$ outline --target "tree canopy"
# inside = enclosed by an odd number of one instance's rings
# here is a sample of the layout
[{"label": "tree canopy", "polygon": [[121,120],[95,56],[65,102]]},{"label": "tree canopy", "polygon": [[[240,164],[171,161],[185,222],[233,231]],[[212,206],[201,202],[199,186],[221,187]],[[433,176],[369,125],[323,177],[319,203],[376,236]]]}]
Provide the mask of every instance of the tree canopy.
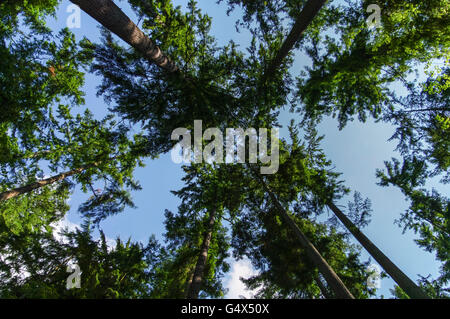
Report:
[{"label": "tree canopy", "polygon": [[[130,0],[120,3],[138,19],[134,21],[112,0],[71,0],[93,19],[100,27],[100,37],[77,40],[70,29],[54,30],[47,25],[63,2],[56,0],[1,1],[0,7],[0,298],[223,298],[228,294],[224,281],[233,262],[248,258],[257,274],[242,280],[257,298],[376,298],[378,291],[370,283],[371,274],[367,269],[371,262],[363,257],[366,251],[395,282],[392,298],[448,298],[450,294],[450,200],[444,191],[450,181],[450,20],[448,0],[377,1],[381,14],[375,27],[368,24],[370,0],[276,0],[270,1],[220,0],[216,3],[228,12],[242,14],[229,30],[246,33],[250,39],[245,47],[233,41],[219,41],[212,32],[212,19],[195,0],[190,0],[184,9],[170,0]],[[249,159],[254,155],[245,152],[244,163],[185,162],[181,189],[171,191],[177,199],[178,209],[165,209],[162,239],[148,233],[149,242],[108,240],[101,226],[108,217],[137,208],[132,195],[148,190],[141,188],[137,171],[171,150],[179,142],[170,138],[177,127],[195,132],[194,120],[201,120],[204,128],[274,129],[287,126],[290,135],[270,140],[271,156],[278,156],[278,170],[273,174],[261,174],[261,143],[257,162]],[[399,188],[409,207],[399,215],[396,223],[405,231],[411,230],[417,234],[416,245],[435,255],[441,269],[437,279],[425,274],[411,278],[363,232],[373,216],[371,201],[350,185],[321,146],[326,137],[319,132],[319,124],[331,116],[341,131],[353,120],[391,125],[397,154],[376,171],[379,186]],[[83,224],[75,230],[58,228],[72,208],[80,214]],[[98,106],[86,104],[86,76],[95,77]],[[66,287],[72,266],[81,269],[81,287],[72,290]],[[245,137],[233,148],[250,147],[255,140]],[[71,198],[77,191],[87,194],[83,202],[72,203]],[[204,135],[196,145],[203,146],[209,142]],[[298,54],[306,58],[298,71]],[[288,124],[280,112],[288,113],[292,120]],[[352,192],[353,200],[343,207]],[[221,153],[216,143],[214,154]],[[103,107],[101,115],[94,108]]]}]

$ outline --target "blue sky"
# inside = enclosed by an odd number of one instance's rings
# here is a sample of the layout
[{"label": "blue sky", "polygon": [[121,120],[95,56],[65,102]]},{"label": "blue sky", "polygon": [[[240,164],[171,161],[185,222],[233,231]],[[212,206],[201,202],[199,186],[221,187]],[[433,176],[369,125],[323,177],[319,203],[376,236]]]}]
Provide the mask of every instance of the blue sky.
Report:
[{"label": "blue sky", "polygon": [[[439,264],[435,260],[435,256],[420,249],[413,241],[417,237],[409,231],[402,236],[402,229],[393,223],[409,205],[399,190],[392,188],[382,188],[376,185],[375,170],[384,167],[383,161],[399,155],[394,152],[395,144],[387,141],[393,132],[393,127],[385,124],[369,122],[364,124],[355,121],[350,123],[341,132],[337,128],[337,121],[333,119],[326,119],[319,125],[319,133],[325,135],[322,146],[329,159],[333,161],[337,171],[342,172],[347,185],[372,201],[372,222],[363,232],[414,281],[418,278],[417,274],[437,276]],[[169,192],[183,187],[181,180],[182,175],[181,166],[172,162],[169,154],[162,155],[156,160],[146,160],[146,168],[138,168],[136,175],[144,190],[132,194],[138,209],[127,209],[124,213],[109,218],[100,225],[109,238],[120,237],[124,239],[130,237],[134,240],[146,242],[151,234],[155,234],[160,240],[164,230],[164,209],[176,211],[179,200]],[[201,10],[212,17],[212,33],[221,45],[232,39],[244,49],[249,43],[249,34],[236,32],[234,24],[241,14],[237,8],[228,18],[225,4],[217,5],[215,0],[198,0]],[[106,114],[107,107],[102,98],[96,97],[96,88],[102,80],[92,75],[88,75],[85,87],[87,107],[100,117]],[[99,34],[98,23],[82,12],[80,29],[72,29],[78,40],[85,36],[93,41],[97,41]],[[225,278],[226,285],[231,289],[229,296],[236,297],[241,288],[236,278],[251,272],[248,265],[242,262],[234,266],[232,273]],[[67,7],[71,4],[68,0],[64,0],[60,6],[56,20],[50,18],[49,25],[56,30],[66,26],[66,19],[71,14],[66,12]],[[76,209],[85,197],[77,188],[71,200],[73,207],[67,219],[75,224],[81,221]],[[280,113],[280,121],[284,126],[280,135],[286,136],[286,126],[291,118],[298,119],[298,115],[289,113],[285,110]],[[296,76],[308,61],[298,53],[291,71]],[[380,294],[390,297],[389,289],[393,287],[393,281],[385,278],[381,284]],[[124,1],[116,2],[135,22],[137,20]],[[175,4],[180,4],[184,10],[188,1],[175,0]],[[338,204],[346,205],[348,198]],[[370,257],[363,252],[364,260]],[[437,184],[432,186],[439,188]]]}]

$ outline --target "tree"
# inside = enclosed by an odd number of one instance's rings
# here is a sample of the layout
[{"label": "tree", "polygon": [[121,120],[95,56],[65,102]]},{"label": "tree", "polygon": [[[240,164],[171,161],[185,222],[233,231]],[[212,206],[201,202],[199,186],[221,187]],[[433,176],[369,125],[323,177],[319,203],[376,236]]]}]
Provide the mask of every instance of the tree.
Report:
[{"label": "tree", "polygon": [[[235,256],[247,256],[251,260],[254,267],[259,270],[259,274],[244,281],[250,289],[255,290],[257,298],[341,298],[335,294],[329,285],[323,283],[323,277],[300,244],[291,229],[285,226],[273,207],[263,207],[255,205],[255,207],[243,216],[234,228],[233,244]],[[324,223],[312,222],[295,214],[292,218],[297,226],[313,244],[356,298],[367,298],[375,292],[367,286],[367,279],[369,275],[366,271],[367,263],[360,263],[358,250],[347,243],[346,235],[328,227]]]},{"label": "tree", "polygon": [[[317,24],[305,39],[305,52],[311,57],[312,65],[298,78],[297,91],[297,101],[301,104],[292,106],[303,114],[304,123],[310,120],[319,121],[326,115],[338,116],[339,128],[344,127],[348,121],[357,116],[360,121],[365,121],[370,116],[377,120],[389,122],[395,125],[396,132],[391,139],[398,140],[398,149],[407,161],[413,157],[420,157],[423,162],[434,165],[434,169],[429,168],[425,175],[429,178],[442,174],[444,184],[448,182],[447,172],[448,138],[445,126],[441,125],[448,115],[446,97],[448,93],[448,69],[449,29],[439,27],[448,24],[448,16],[445,12],[449,1],[433,1],[425,3],[418,1],[411,1],[405,6],[404,2],[390,1],[379,4],[382,10],[380,28],[369,29],[366,23],[365,9],[370,2],[364,1],[354,1],[336,8],[333,17],[338,19],[335,24]],[[422,83],[415,79],[413,72],[418,72],[422,66],[429,79]],[[409,224],[411,229],[420,228],[420,222]],[[334,37],[323,36],[327,30],[334,32]],[[423,215],[413,213],[408,215],[420,219]],[[431,70],[435,65],[439,66],[436,73]],[[436,209],[435,214],[442,215],[441,210]],[[425,225],[422,236],[427,237]],[[407,94],[399,94],[402,88]],[[441,257],[444,252],[441,244]],[[422,223],[428,224],[425,218]]]},{"label": "tree", "polygon": [[327,204],[338,218],[355,237],[358,241],[384,269],[406,292],[411,298],[422,299],[429,299],[428,295],[424,293],[422,289],[418,286],[405,274],[379,249],[346,217],[339,208],[332,203]]},{"label": "tree", "polygon": [[[326,207],[330,207],[344,225],[377,261],[393,279],[397,281],[412,298],[429,298],[426,294],[411,280],[363,234],[353,222],[342,213],[333,202],[344,195],[347,191],[337,179],[339,175],[327,169],[332,164],[325,157],[323,153],[318,147],[321,138],[317,137],[317,133],[311,125],[307,130],[306,143],[300,145],[295,128],[291,127],[291,138],[293,142],[282,151],[279,173],[269,177],[267,183],[253,171],[253,175],[262,185],[270,200],[280,213],[285,212],[279,216],[291,226],[294,222],[286,212],[286,208],[293,206],[292,202],[297,202],[293,209],[305,212],[305,216],[311,215],[311,211],[318,215]],[[364,225],[364,220],[360,219],[359,223]],[[299,232],[294,225],[292,230]],[[324,273],[326,281],[330,279]]]},{"label": "tree", "polygon": [[4,0],[0,6],[0,15],[2,18],[0,22],[0,27],[2,31],[6,31],[12,34],[18,30],[20,17],[24,18],[23,24],[24,23],[35,31],[41,32],[44,30],[49,31],[46,27],[44,19],[46,16],[55,14],[56,8],[60,0]]},{"label": "tree", "polygon": [[[405,274],[370,240],[366,237],[356,225],[334,204],[335,199],[345,194],[345,189],[339,189],[339,184],[336,178],[340,175],[329,171],[331,163],[325,159],[324,155],[318,147],[321,138],[317,136],[317,132],[314,127],[310,126],[307,129],[306,143],[309,147],[308,151],[309,155],[317,158],[310,161],[310,170],[316,172],[307,183],[309,182],[312,197],[320,196],[314,200],[316,203],[316,213],[320,211],[324,206],[328,207],[357,240],[396,282],[409,294],[411,298],[428,298],[428,296]],[[293,148],[292,154],[296,154],[294,150],[301,152],[301,148]],[[361,216],[359,223],[364,225],[364,216]],[[295,164],[295,159],[291,161]],[[356,205],[358,198],[355,199]],[[300,157],[307,157],[305,155]]]},{"label": "tree", "polygon": [[286,211],[281,205],[274,193],[270,189],[262,178],[259,179],[265,190],[269,195],[271,200],[276,207],[279,215],[295,234],[300,243],[305,250],[307,255],[319,270],[321,274],[325,277],[326,281],[338,298],[354,299],[353,296],[345,285],[330,266],[327,263],[314,246],[303,233]]},{"label": "tree", "polygon": [[[442,184],[448,183],[449,151],[448,91],[449,83],[448,60],[433,73],[431,68],[449,58],[449,35],[448,0],[416,1],[382,1],[381,28],[368,29],[366,8],[371,2],[363,0],[335,1],[287,0],[264,1],[227,0],[229,11],[241,4],[245,16],[235,26],[248,28],[253,39],[245,52],[232,41],[221,47],[210,34],[211,18],[201,12],[193,0],[185,13],[169,0],[128,0],[140,20],[135,25],[112,0],[72,0],[102,25],[102,42],[97,44],[85,39],[78,44],[67,29],[55,35],[45,26],[45,18],[55,12],[58,0],[4,1],[0,4],[0,56],[5,63],[0,66],[0,98],[7,111],[0,114],[0,278],[5,285],[0,294],[8,297],[219,298],[225,294],[221,279],[229,267],[226,261],[231,244],[236,260],[248,256],[260,274],[244,281],[250,288],[259,290],[256,297],[295,298],[367,298],[376,292],[368,286],[367,263],[360,261],[359,248],[349,243],[351,233],[399,285],[392,293],[397,298],[447,297],[449,274],[449,202],[447,197],[425,187],[425,182],[440,175]],[[97,224],[104,218],[133,205],[129,191],[140,189],[132,174],[143,157],[155,157],[171,149],[176,142],[169,139],[174,128],[193,129],[194,120],[202,119],[204,127],[278,127],[277,111],[289,103],[302,114],[306,137],[303,143],[291,126],[291,142],[282,141],[280,169],[276,175],[260,176],[256,165],[228,165],[194,164],[184,168],[186,186],[175,193],[182,201],[176,214],[166,210],[166,247],[151,239],[148,246],[118,241],[115,248],[108,248],[103,233],[99,242],[94,240],[88,224],[80,231],[65,233],[66,243],[55,240],[51,234],[51,224],[61,219],[68,210],[67,200],[75,185],[92,195],[78,210]],[[315,126],[326,115],[338,116],[340,129],[356,116],[363,122],[369,117],[394,124],[403,166],[395,159],[385,164],[387,172],[379,171],[380,185],[399,187],[412,204],[398,223],[421,234],[417,244],[434,253],[443,264],[440,279],[421,278],[417,286],[360,231],[368,222],[370,203],[356,194],[346,216],[337,203],[349,192],[321,149]],[[83,105],[83,70],[87,67],[103,79],[98,92],[111,106],[107,117],[97,121],[89,111],[75,116],[73,106]],[[64,291],[65,267],[73,257],[83,267],[86,290]],[[296,48],[312,59],[295,83],[290,70]],[[424,66],[428,79],[411,79],[413,71]],[[330,221],[319,218],[329,207],[336,214]],[[113,39],[113,33],[132,47],[124,47]],[[132,137],[130,128],[141,131]],[[340,233],[339,219],[346,228]],[[406,93],[398,93],[400,86]]]},{"label": "tree", "polygon": [[431,192],[423,188],[428,177],[427,166],[423,161],[414,157],[412,158],[406,158],[401,164],[397,159],[393,159],[392,162],[385,162],[386,167],[386,171],[378,170],[377,175],[380,180],[379,185],[386,186],[392,185],[399,188],[410,202],[410,205],[405,213],[403,213],[397,223],[403,227],[404,232],[409,228],[420,235],[420,239],[415,240],[417,244],[429,252],[435,251],[437,259],[443,263],[441,269],[441,277],[434,281],[434,285],[439,284],[443,290],[450,280],[450,268],[449,259],[450,249],[449,245],[450,233],[449,223],[450,213],[450,201],[447,197],[440,195],[434,188]]},{"label": "tree", "polygon": [[[403,188],[410,182],[415,184],[416,176],[406,173],[413,166],[417,166],[416,173],[422,170],[420,183],[440,175],[442,184],[448,183],[448,148],[449,142],[445,120],[448,116],[448,70],[449,28],[440,28],[441,24],[448,25],[448,16],[445,12],[449,1],[435,1],[427,2],[411,1],[408,5],[398,2],[382,3],[381,27],[371,31],[365,26],[364,7],[368,3],[363,1],[350,7],[340,9],[348,13],[341,16],[337,36],[333,38],[324,38],[318,33],[309,40],[310,45],[306,50],[313,62],[312,67],[307,69],[306,78],[299,78],[297,96],[302,104],[298,107],[305,119],[320,120],[323,115],[337,115],[340,129],[356,116],[363,122],[369,116],[393,124],[396,130],[391,139],[398,141],[397,149],[403,157],[404,165],[402,175],[393,172],[394,166],[400,169],[398,160],[387,165],[390,178],[378,171],[382,186],[397,185],[413,203],[401,219],[405,228],[420,231],[422,243],[428,242],[440,257],[447,255],[445,245],[437,244],[439,238],[446,241],[446,198],[440,195],[437,190],[427,191],[417,191],[412,196],[412,189]],[[419,66],[425,69],[426,81],[412,75],[419,70]],[[429,223],[431,214],[442,217],[435,228]],[[423,162],[427,167],[419,169]],[[431,65],[438,70],[433,71]]]},{"label": "tree", "polygon": [[299,41],[303,35],[306,29],[311,23],[312,21],[326,2],[326,0],[315,1],[313,0],[308,0],[305,4],[301,12],[287,37],[283,43],[277,54],[271,62],[268,67],[264,76],[267,78],[277,69],[292,49]]},{"label": "tree", "polygon": [[210,246],[214,229],[216,215],[217,211],[214,208],[209,211],[209,218],[207,226],[201,246],[200,254],[198,257],[196,265],[194,271],[192,275],[192,280],[189,280],[188,285],[187,298],[192,299],[197,299],[202,286],[203,279],[209,251]]},{"label": "tree", "polygon": [[56,117],[55,109],[70,109],[74,106],[81,105],[84,101],[81,87],[84,83],[84,75],[82,71],[90,61],[85,51],[80,48],[73,35],[66,28],[57,34],[46,30],[40,31],[33,31],[28,34],[17,30],[11,33],[4,29],[0,29],[0,56],[3,62],[0,67],[0,86],[3,111],[0,117],[0,136],[1,162],[16,162],[18,157],[27,156],[40,151],[41,143],[52,136],[48,134],[56,126],[52,119]]},{"label": "tree", "polygon": [[224,297],[224,289],[219,281],[228,270],[229,266],[225,260],[228,256],[229,239],[226,233],[226,228],[222,225],[226,211],[232,197],[227,199],[227,184],[223,174],[228,170],[214,169],[208,164],[194,164],[184,167],[186,175],[183,179],[187,185],[180,190],[172,192],[183,200],[176,215],[166,210],[166,236],[170,250],[174,252],[175,262],[184,264],[185,273],[178,289],[178,296],[193,299],[201,297]]},{"label": "tree", "polygon": [[253,40],[247,58],[243,52],[239,52],[232,41],[224,47],[218,47],[213,37],[209,35],[211,19],[200,12],[194,1],[188,3],[188,13],[181,13],[180,8],[174,8],[171,2],[159,1],[150,4],[142,1],[132,1],[132,6],[142,21],[142,29],[156,42],[160,43],[161,50],[167,53],[182,72],[181,76],[168,75],[159,68],[151,65],[139,53],[125,49],[115,42],[109,33],[105,32],[102,46],[92,44],[86,47],[94,51],[95,62],[91,70],[104,78],[99,92],[108,103],[114,103],[112,110],[135,125],[139,123],[148,132],[149,150],[155,153],[167,152],[175,143],[168,139],[174,129],[182,127],[192,130],[194,120],[201,118],[205,126],[222,128],[242,125],[242,121],[246,122],[244,126],[262,125],[269,115],[273,121],[276,116],[275,110],[285,103],[291,80],[288,71],[288,63],[281,67],[275,78],[265,85],[263,91],[258,83],[274,50],[274,43],[281,40],[278,34],[269,36],[261,41]]},{"label": "tree", "polygon": [[[304,77],[298,79],[298,99],[301,103],[298,108],[306,118],[319,119],[324,115],[338,116],[339,124],[341,128],[356,115],[361,121],[365,121],[368,115],[379,118],[383,111],[390,108],[392,103],[390,96],[393,89],[392,85],[402,81],[415,70],[414,63],[427,63],[448,57],[449,41],[449,28],[441,28],[442,25],[448,26],[448,16],[445,12],[449,2],[437,0],[425,3],[420,1],[411,1],[406,5],[401,1],[386,1],[378,4],[382,8],[381,23],[382,27],[372,30],[367,27],[365,14],[369,1],[353,1],[337,9],[339,18],[336,24],[331,26],[325,25],[320,29],[314,31],[314,35],[308,39],[309,45],[304,49],[311,58],[314,64],[307,69]],[[325,33],[326,29],[335,33],[335,37],[320,36]]]},{"label": "tree", "polygon": [[[69,105],[76,106],[83,103],[83,95],[81,88],[84,82],[84,75],[82,71],[90,61],[67,28],[55,34],[45,26],[44,18],[54,13],[58,1],[3,1],[0,7],[1,14],[0,29],[0,56],[2,60],[0,67],[0,91],[2,110],[0,117],[0,169],[2,173],[0,180],[0,193],[43,177],[45,173],[40,161],[51,158],[49,152],[59,141],[52,134],[57,128],[55,109],[60,110],[70,110]],[[0,219],[15,233],[27,230],[39,231],[61,218],[68,209],[66,201],[69,195],[69,183],[63,183],[55,187],[41,187],[40,190],[0,204]]]},{"label": "tree", "polygon": [[70,0],[91,16],[106,28],[117,35],[123,40],[129,44],[142,54],[146,58],[168,72],[174,72],[178,71],[178,67],[162,52],[159,47],[138,28],[112,0],[97,0],[93,1],[83,0]]},{"label": "tree", "polygon": [[[151,262],[158,253],[159,247],[155,239],[151,237],[147,246],[130,241],[124,242],[118,238],[112,245],[101,231],[99,240],[93,239],[93,231],[87,221],[81,228],[74,231],[62,230],[61,239],[55,238],[51,233],[26,236],[20,236],[10,235],[8,239],[1,241],[0,250],[0,276],[2,284],[0,288],[0,297],[5,298],[89,298],[146,298],[150,293],[152,273]],[[80,288],[67,289],[68,278],[70,274],[67,270],[69,265],[78,265],[81,271],[80,280]]]},{"label": "tree", "polygon": [[[7,223],[12,225],[17,223],[17,217],[24,214],[30,215],[30,224],[22,223],[26,227],[39,231],[45,224],[44,220],[54,221],[62,217],[67,210],[66,206],[61,206],[67,199],[70,191],[77,183],[84,192],[92,192],[92,196],[80,206],[80,211],[86,216],[91,218],[97,223],[108,216],[122,211],[127,206],[134,207],[128,190],[140,190],[139,185],[134,181],[133,172],[137,165],[142,165],[141,161],[142,153],[140,149],[143,139],[137,134],[133,140],[129,140],[127,128],[109,117],[101,121],[95,120],[89,111],[73,117],[66,108],[61,108],[58,117],[58,122],[54,119],[56,128],[48,131],[50,138],[41,142],[45,150],[41,156],[35,156],[31,158],[15,158],[12,163],[7,163],[1,166],[6,173],[0,183],[1,199],[0,204],[2,217]],[[45,160],[48,166],[48,170],[58,174],[48,178],[43,178],[44,172],[40,165]],[[48,203],[54,200],[55,204],[48,204],[47,208],[40,201]],[[15,166],[13,171],[8,170]],[[73,181],[69,180],[71,176]]]},{"label": "tree", "polygon": [[[233,230],[232,245],[234,249],[233,256],[238,259],[245,256],[252,260],[253,266],[261,271],[260,275],[246,281],[253,290],[261,285],[262,289],[257,296],[272,297],[297,297],[306,298],[317,297],[329,291],[321,292],[317,284],[321,273],[331,285],[327,285],[337,298],[347,298],[352,296],[345,287],[343,294],[333,283],[327,271],[340,281],[339,276],[344,276],[342,280],[357,297],[367,296],[362,285],[362,277],[366,276],[362,265],[357,266],[357,254],[347,257],[342,245],[346,247],[341,236],[331,231],[330,235],[326,226],[306,219],[299,212],[288,214],[286,208],[297,210],[292,205],[285,202],[287,196],[297,197],[301,191],[300,186],[290,183],[274,184],[270,177],[267,182],[257,177],[258,172],[254,170],[241,168],[239,180],[243,180],[239,192],[243,197],[240,202],[239,213],[231,219]],[[280,171],[273,176],[286,173],[301,179],[305,175],[284,171],[288,166],[283,162],[287,158],[282,156]],[[283,205],[275,196],[275,191],[283,200]],[[270,187],[277,187],[272,192],[267,183],[271,182]],[[332,248],[334,243],[338,246]]]}]

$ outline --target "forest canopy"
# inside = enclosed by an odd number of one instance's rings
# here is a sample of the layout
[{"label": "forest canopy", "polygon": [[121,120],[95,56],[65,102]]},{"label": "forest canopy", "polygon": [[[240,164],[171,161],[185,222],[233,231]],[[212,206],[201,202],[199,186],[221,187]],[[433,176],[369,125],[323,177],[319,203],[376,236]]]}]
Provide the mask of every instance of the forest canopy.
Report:
[{"label": "forest canopy", "polygon": [[[169,299],[227,298],[226,279],[235,263],[246,259],[255,272],[241,281],[256,299],[365,299],[370,298],[435,299],[450,298],[450,1],[318,0],[220,0],[213,4],[228,17],[208,13],[198,1],[146,0],[2,0],[0,10],[0,298],[68,298]],[[320,129],[332,122],[340,134],[355,122],[361,126],[361,134],[371,129],[390,131],[386,147],[385,164],[368,173],[376,175],[375,192],[390,192],[407,209],[395,212],[397,238],[408,240],[434,260],[439,273],[410,274],[403,266],[415,260],[411,255],[404,261],[369,235],[382,234],[389,220],[365,233],[374,218],[382,214],[375,203],[350,182],[324,145],[329,137]],[[136,205],[137,196],[149,196],[153,189],[165,186],[162,175],[149,177],[149,169],[157,162],[168,161],[182,138],[194,146],[180,169],[182,178],[170,184],[179,186],[158,201],[168,209],[161,210],[160,237],[148,231],[146,239],[108,238],[103,228],[110,219],[126,214],[130,221],[141,208]],[[373,262],[381,268],[380,278],[390,278],[394,284],[387,296],[373,283],[374,273],[368,270]],[[80,27],[59,27],[69,17],[82,19]],[[70,213],[82,220],[77,227],[63,227]],[[340,152],[349,155],[357,136],[338,147]],[[214,21],[218,19],[229,38],[215,35]],[[154,214],[148,214],[147,223],[159,223]],[[275,171],[264,169],[276,160]],[[202,123],[203,131],[198,132],[197,121]],[[78,268],[78,278],[69,275]],[[244,45],[235,39],[248,39]]]}]

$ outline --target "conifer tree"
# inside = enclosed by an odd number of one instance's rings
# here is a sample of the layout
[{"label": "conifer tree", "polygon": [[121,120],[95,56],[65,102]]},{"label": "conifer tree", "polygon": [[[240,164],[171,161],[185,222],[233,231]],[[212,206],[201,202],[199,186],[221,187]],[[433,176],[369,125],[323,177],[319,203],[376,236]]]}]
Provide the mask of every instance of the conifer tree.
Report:
[{"label": "conifer tree", "polygon": [[[93,230],[89,222],[85,222],[80,229],[72,231],[62,230],[60,238],[56,238],[52,233],[42,234],[30,234],[26,236],[17,236],[12,234],[7,238],[2,238],[0,245],[0,297],[5,298],[38,298],[42,299],[53,298],[75,298],[84,299],[103,298],[111,299],[144,298],[149,296],[152,285],[152,262],[158,264],[154,257],[159,253],[159,245],[152,236],[146,246],[129,240],[125,242],[118,238],[113,242],[109,241],[101,231],[99,240],[93,239]],[[68,278],[73,272],[70,266],[78,265],[80,272],[80,284],[78,288],[67,289]]]}]

